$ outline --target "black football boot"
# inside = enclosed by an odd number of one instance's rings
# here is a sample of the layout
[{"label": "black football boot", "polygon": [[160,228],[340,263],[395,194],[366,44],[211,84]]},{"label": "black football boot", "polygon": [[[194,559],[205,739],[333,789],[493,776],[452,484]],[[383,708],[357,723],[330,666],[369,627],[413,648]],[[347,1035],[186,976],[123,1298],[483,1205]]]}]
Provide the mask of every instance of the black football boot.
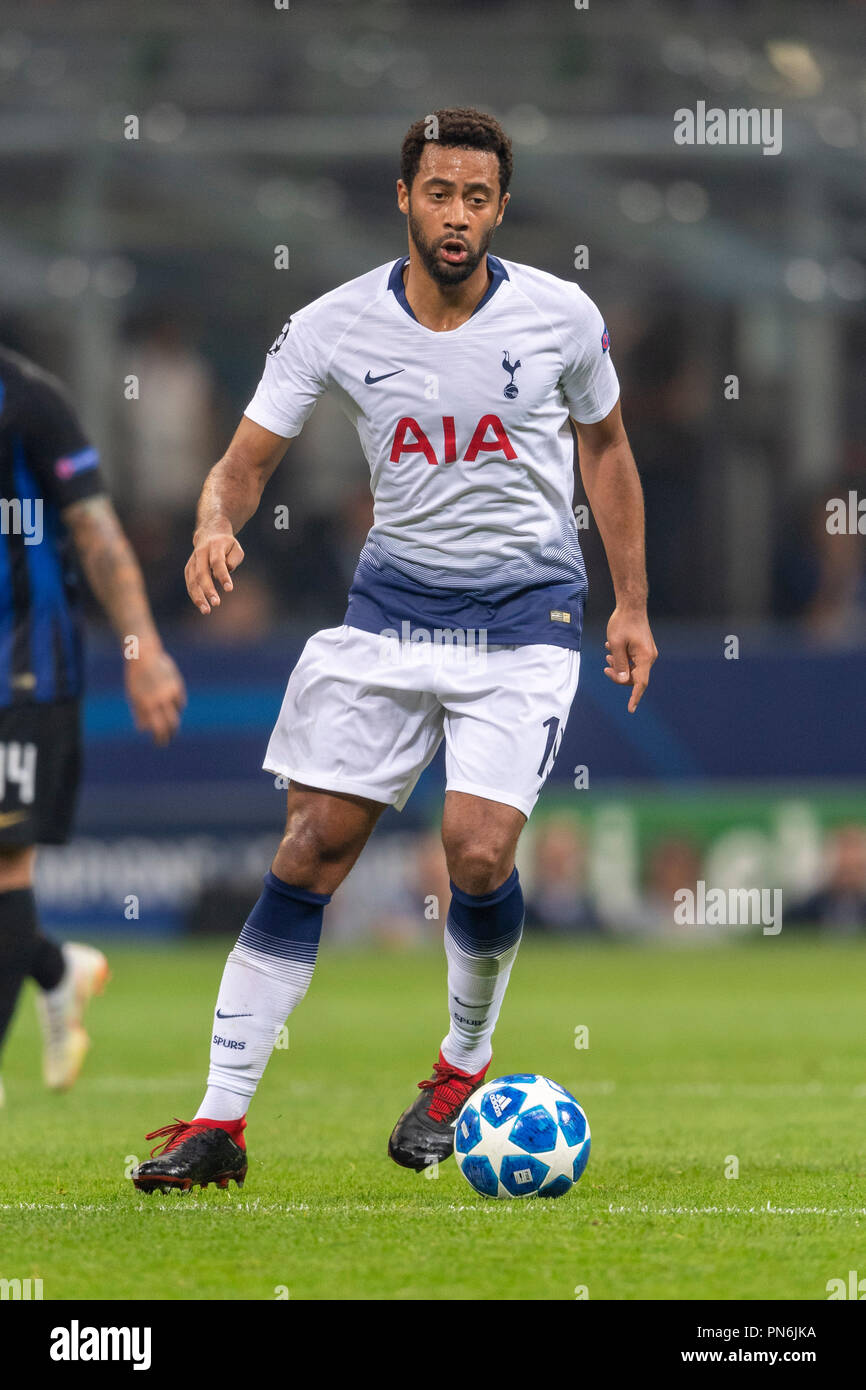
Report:
[{"label": "black football boot", "polygon": [[138,1165],[130,1175],[134,1188],[143,1192],[178,1190],[184,1192],[197,1185],[204,1189],[211,1181],[221,1188],[226,1188],[232,1178],[240,1188],[244,1182],[248,1166],[243,1133],[246,1123],[245,1118],[225,1127],[208,1120],[186,1122],[176,1119],[174,1123],[147,1135],[148,1140],[162,1138],[165,1142],[153,1148],[150,1159]]},{"label": "black football boot", "polygon": [[466,1100],[483,1082],[489,1063],[478,1073],[471,1075],[452,1066],[440,1053],[433,1076],[418,1083],[421,1094],[401,1115],[390,1137],[388,1148],[389,1155],[399,1165],[420,1171],[446,1159],[453,1154],[456,1119]]}]

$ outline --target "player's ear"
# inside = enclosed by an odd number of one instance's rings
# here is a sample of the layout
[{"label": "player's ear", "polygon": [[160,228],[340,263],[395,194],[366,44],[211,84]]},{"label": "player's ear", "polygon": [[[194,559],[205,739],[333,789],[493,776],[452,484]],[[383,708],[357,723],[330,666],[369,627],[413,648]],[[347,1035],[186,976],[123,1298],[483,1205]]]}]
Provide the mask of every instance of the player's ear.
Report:
[{"label": "player's ear", "polygon": [[397,194],[397,203],[399,210],[405,214],[408,212],[409,200],[409,191],[404,181],[399,177],[396,184]]},{"label": "player's ear", "polygon": [[510,193],[505,193],[500,201],[500,205],[496,223],[495,225],[499,226],[503,218],[506,207],[510,200]]}]

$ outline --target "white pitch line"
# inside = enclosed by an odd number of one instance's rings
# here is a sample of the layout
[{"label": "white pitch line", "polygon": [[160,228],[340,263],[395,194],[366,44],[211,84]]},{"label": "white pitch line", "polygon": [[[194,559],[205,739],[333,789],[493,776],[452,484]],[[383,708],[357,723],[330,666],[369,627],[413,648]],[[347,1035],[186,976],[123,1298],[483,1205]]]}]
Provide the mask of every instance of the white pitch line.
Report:
[{"label": "white pitch line", "polygon": [[609,1215],[629,1214],[646,1215],[777,1215],[788,1216],[817,1215],[858,1217],[866,1216],[866,1208],[836,1208],[805,1206],[785,1207],[775,1206],[768,1201],[760,1206],[742,1207],[735,1205],[694,1207],[641,1204],[631,1206],[609,1203],[607,1210]]},{"label": "white pitch line", "polygon": [[401,1205],[392,1206],[343,1203],[312,1207],[304,1203],[271,1203],[256,1201],[235,1201],[227,1199],[218,1203],[194,1199],[183,1193],[176,1193],[165,1201],[156,1201],[153,1197],[145,1196],[136,1201],[121,1198],[116,1204],[100,1203],[48,1203],[32,1202],[0,1203],[0,1212],[35,1212],[81,1214],[116,1214],[125,1207],[140,1212],[156,1210],[174,1213],[186,1213],[193,1211],[232,1215],[243,1214],[281,1214],[293,1215],[311,1213],[315,1216],[363,1213],[387,1216],[400,1212],[407,1215],[425,1215],[430,1208],[419,1209]]},{"label": "white pitch line", "polygon": [[[178,1194],[172,1199],[158,1202],[148,1197],[127,1205],[140,1213],[152,1210],[178,1212],[202,1211],[235,1214],[291,1215],[311,1213],[316,1216],[362,1212],[383,1215],[392,1215],[399,1210],[408,1215],[426,1216],[431,1208],[341,1203],[315,1207],[304,1203],[272,1203],[256,1201],[227,1201],[219,1205]],[[631,1206],[608,1203],[606,1215],[693,1216],[791,1216],[816,1215],[860,1218],[866,1216],[866,1207],[838,1208],[805,1206],[781,1207],[768,1202],[760,1206],[676,1206],[641,1204]],[[82,1214],[116,1214],[124,1203],[76,1203],[22,1202],[0,1204],[0,1212],[34,1212]],[[525,1203],[503,1201],[475,1206],[449,1203],[448,1210],[483,1215],[515,1209]],[[554,1203],[538,1205],[538,1210],[553,1211]],[[599,1208],[586,1208],[584,1215],[594,1214]]]}]

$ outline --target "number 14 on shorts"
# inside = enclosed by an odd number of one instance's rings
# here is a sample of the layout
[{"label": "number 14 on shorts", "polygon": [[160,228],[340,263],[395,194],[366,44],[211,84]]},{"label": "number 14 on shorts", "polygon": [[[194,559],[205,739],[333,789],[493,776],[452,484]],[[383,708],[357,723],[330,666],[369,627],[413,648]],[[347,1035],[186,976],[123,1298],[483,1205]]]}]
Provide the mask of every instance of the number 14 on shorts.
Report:
[{"label": "number 14 on shorts", "polygon": [[37,750],[35,743],[20,743],[16,741],[0,744],[0,804],[5,800],[8,785],[17,785],[19,800],[22,805],[32,804],[35,797],[35,785]]}]

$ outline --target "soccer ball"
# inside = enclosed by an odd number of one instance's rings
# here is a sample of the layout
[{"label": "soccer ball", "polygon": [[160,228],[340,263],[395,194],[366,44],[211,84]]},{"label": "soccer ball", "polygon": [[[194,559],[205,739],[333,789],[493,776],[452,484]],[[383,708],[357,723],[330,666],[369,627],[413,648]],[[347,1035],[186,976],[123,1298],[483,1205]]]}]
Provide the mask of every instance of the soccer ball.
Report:
[{"label": "soccer ball", "polygon": [[538,1074],[510,1074],[488,1082],[471,1095],[458,1115],[455,1130],[455,1155],[460,1171],[477,1193],[496,1198],[533,1196],[558,1197],[568,1192],[584,1171],[590,1154],[590,1130],[586,1115],[574,1097],[558,1084]]}]

